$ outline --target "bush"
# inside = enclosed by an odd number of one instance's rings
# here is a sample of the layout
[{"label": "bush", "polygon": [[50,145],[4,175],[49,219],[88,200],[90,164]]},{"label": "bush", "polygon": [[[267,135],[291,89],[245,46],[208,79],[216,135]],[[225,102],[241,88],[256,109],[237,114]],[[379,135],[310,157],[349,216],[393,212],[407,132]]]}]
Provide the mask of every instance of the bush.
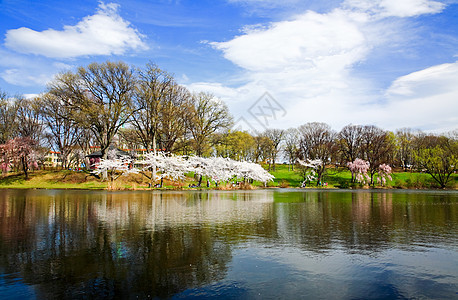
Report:
[{"label": "bush", "polygon": [[281,188],[286,188],[290,187],[290,186],[289,182],[283,179],[283,180],[280,181],[279,186]]}]

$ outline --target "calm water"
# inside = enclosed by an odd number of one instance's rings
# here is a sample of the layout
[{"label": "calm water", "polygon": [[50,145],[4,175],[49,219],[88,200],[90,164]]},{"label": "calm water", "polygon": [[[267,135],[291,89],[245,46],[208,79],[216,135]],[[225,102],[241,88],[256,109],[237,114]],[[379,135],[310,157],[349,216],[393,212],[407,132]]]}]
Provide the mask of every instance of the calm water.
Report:
[{"label": "calm water", "polygon": [[458,299],[458,192],[408,192],[394,191],[370,192],[277,190],[237,192],[109,192],[24,190],[0,190],[0,299],[57,298],[161,298],[286,299],[388,299],[423,298]]}]

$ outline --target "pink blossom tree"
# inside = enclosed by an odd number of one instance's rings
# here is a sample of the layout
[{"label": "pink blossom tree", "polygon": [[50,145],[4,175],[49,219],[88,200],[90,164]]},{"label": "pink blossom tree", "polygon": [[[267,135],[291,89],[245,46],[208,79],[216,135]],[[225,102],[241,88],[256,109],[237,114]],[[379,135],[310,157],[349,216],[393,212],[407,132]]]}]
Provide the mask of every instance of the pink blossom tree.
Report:
[{"label": "pink blossom tree", "polygon": [[8,141],[7,143],[0,145],[0,151],[1,159],[3,160],[2,165],[2,170],[6,171],[12,166],[19,170],[20,168],[24,172],[26,180],[28,177],[28,171],[31,169],[38,169],[37,157],[38,157],[36,149],[38,145],[36,141],[28,137],[18,137]]},{"label": "pink blossom tree", "polygon": [[380,164],[379,167],[378,173],[377,182],[383,186],[385,186],[387,182],[387,180],[391,181],[392,179],[391,175],[390,175],[392,172],[392,168],[387,164]]},{"label": "pink blossom tree", "polygon": [[356,178],[356,181],[364,185],[369,183],[371,178],[368,174],[368,173],[370,166],[369,162],[358,158],[356,158],[354,162],[353,162],[346,163],[352,174],[352,177]]}]

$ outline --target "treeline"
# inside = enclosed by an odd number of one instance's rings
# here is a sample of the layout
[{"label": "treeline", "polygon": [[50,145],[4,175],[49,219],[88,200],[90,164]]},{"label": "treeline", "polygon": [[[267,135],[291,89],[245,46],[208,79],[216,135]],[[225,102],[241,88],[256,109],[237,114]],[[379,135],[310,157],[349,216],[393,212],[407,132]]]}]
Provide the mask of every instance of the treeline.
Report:
[{"label": "treeline", "polygon": [[[445,134],[429,134],[408,129],[402,129],[392,132],[370,125],[348,125],[338,132],[325,123],[307,123],[296,128],[286,129],[268,129],[260,133],[253,133],[231,130],[232,118],[224,102],[207,93],[192,93],[178,83],[172,75],[151,63],[141,68],[133,68],[122,62],[105,62],[91,64],[56,76],[43,94],[31,100],[0,93],[0,142],[3,146],[0,151],[3,158],[3,170],[12,161],[14,144],[30,144],[34,148],[22,152],[26,158],[32,157],[37,161],[42,161],[46,149],[57,151],[64,169],[81,162],[97,145],[105,159],[110,145],[125,149],[158,149],[175,154],[226,157],[236,160],[267,163],[269,170],[275,170],[275,162],[286,160],[293,169],[298,159],[322,161],[316,169],[319,182],[330,166],[345,168],[358,157],[370,163],[368,173],[372,179],[380,165],[386,164],[405,170],[425,171],[431,175],[444,188],[457,167],[457,132]],[[33,164],[32,158],[29,162],[18,159],[15,167],[26,169],[22,163]]]},{"label": "treeline", "polygon": [[0,96],[0,143],[5,145],[8,141],[28,138],[37,142],[40,146],[50,148],[58,152],[63,168],[67,168],[77,160],[81,160],[97,146],[105,159],[110,145],[132,149],[160,149],[167,152],[178,153],[194,153],[201,156],[209,152],[208,146],[210,138],[216,131],[229,129],[232,123],[232,118],[226,105],[208,93],[191,93],[184,87],[178,84],[172,75],[153,64],[147,64],[143,69],[135,69],[122,62],[107,62],[103,63],[93,63],[85,67],[78,68],[76,72],[68,72],[57,75],[49,85],[47,91],[34,99],[26,99],[22,97],[11,97],[2,92]]}]

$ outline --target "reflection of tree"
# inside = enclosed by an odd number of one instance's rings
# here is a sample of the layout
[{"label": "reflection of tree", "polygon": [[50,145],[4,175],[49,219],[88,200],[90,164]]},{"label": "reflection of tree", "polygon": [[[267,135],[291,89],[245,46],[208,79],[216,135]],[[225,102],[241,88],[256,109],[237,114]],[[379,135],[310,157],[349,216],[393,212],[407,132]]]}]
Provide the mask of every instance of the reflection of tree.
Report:
[{"label": "reflection of tree", "polygon": [[[454,235],[449,231],[451,224],[456,223],[455,206],[445,205],[436,206],[431,209],[431,201],[438,196],[426,193],[411,194],[382,192],[318,192],[310,191],[305,193],[301,192],[282,193],[274,194],[275,202],[280,202],[275,206],[277,223],[280,240],[273,240],[279,244],[289,244],[309,251],[320,252],[343,247],[344,250],[351,252],[373,253],[395,246],[408,246],[415,242],[428,243],[435,243],[431,238],[436,236],[439,240],[441,235]],[[452,196],[445,194],[439,198],[446,202],[450,200]],[[294,205],[282,205],[284,202],[293,202]]]},{"label": "reflection of tree", "polygon": [[[221,279],[225,274],[227,262],[231,259],[230,244],[222,242],[217,231],[209,227],[186,224],[164,224],[157,230],[147,229],[144,215],[152,212],[151,199],[136,199],[132,201],[125,199],[126,194],[88,194],[64,193],[49,197],[26,194],[16,198],[14,194],[5,196],[0,202],[1,228],[1,267],[8,273],[20,272],[26,283],[32,285],[38,285],[39,296],[44,298],[77,297],[83,295],[96,297],[127,296],[137,295],[141,297],[152,296],[166,297],[184,289],[194,287]],[[111,220],[101,220],[98,215],[102,203],[109,210],[117,211],[132,210],[133,214],[122,214],[129,219],[125,223],[104,223]],[[15,236],[12,232],[20,233]]]},{"label": "reflection of tree", "polygon": [[453,245],[456,220],[456,205],[446,205],[454,200],[453,194],[442,194],[438,200],[428,193],[415,194],[380,192],[327,192],[317,191],[299,192],[245,191],[215,192],[88,192],[56,191],[9,191],[0,193],[0,268],[3,274],[18,274],[26,284],[35,286],[38,294],[41,298],[117,297],[169,297],[183,290],[209,284],[224,278],[232,255],[232,245],[243,245],[247,242],[270,246],[289,246],[322,254],[334,249],[367,254],[391,247],[408,247],[413,243],[434,243],[436,238],[446,244],[448,239]]},{"label": "reflection of tree", "polygon": [[[207,284],[223,278],[227,264],[231,259],[231,245],[263,232],[275,232],[272,210],[262,205],[268,198],[265,193],[222,192],[166,193],[131,193],[35,191],[9,191],[0,198],[0,239],[1,267],[8,273],[19,273],[26,284],[35,285],[40,297],[53,298],[68,297],[73,298],[83,294],[92,297],[132,296],[147,297],[168,297],[182,290]],[[239,198],[247,201],[233,201]]]}]

